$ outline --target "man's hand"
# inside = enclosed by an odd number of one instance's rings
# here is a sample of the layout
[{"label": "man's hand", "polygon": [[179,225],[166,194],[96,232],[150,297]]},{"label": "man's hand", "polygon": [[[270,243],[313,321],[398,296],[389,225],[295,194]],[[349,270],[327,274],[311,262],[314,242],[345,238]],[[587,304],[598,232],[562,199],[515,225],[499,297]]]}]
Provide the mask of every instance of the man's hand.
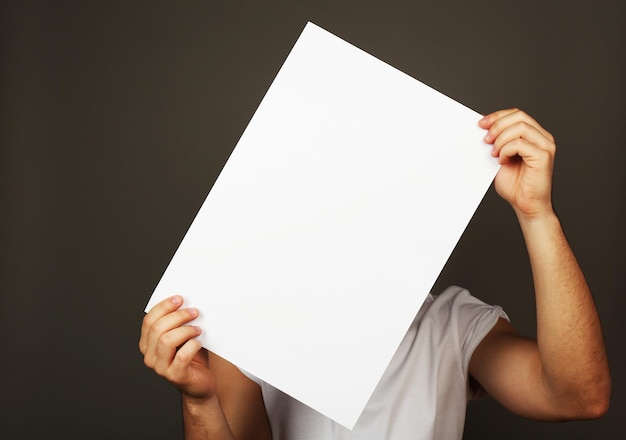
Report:
[{"label": "man's hand", "polygon": [[198,316],[198,309],[190,308],[181,309],[184,300],[179,296],[175,296],[161,302],[155,306],[144,317],[139,344],[140,351],[144,354],[144,363],[177,387],[183,395],[189,398],[200,400],[209,399],[215,395],[216,389],[215,380],[208,367],[208,353],[195,338],[202,332],[198,327],[187,324]]},{"label": "man's hand", "polygon": [[493,145],[492,154],[502,166],[495,179],[495,187],[498,194],[511,204],[518,216],[529,220],[552,213],[551,192],[551,185],[553,166],[556,147],[553,136],[539,125],[535,120],[525,113],[517,109],[511,109],[495,112],[487,115],[479,121],[479,125],[488,131],[485,137],[486,142]]},{"label": "man's hand", "polygon": [[228,439],[241,438],[266,440],[271,438],[271,429],[267,418],[260,386],[248,378],[235,366],[219,356],[211,353],[211,367],[209,371],[209,353],[196,338],[202,332],[199,328],[190,324],[198,315],[198,310],[194,308],[182,308],[183,300],[180,296],[174,296],[157,304],[144,317],[139,344],[140,351],[144,354],[144,363],[177,387],[182,394],[183,419],[185,430],[185,438],[189,440],[204,439]]}]

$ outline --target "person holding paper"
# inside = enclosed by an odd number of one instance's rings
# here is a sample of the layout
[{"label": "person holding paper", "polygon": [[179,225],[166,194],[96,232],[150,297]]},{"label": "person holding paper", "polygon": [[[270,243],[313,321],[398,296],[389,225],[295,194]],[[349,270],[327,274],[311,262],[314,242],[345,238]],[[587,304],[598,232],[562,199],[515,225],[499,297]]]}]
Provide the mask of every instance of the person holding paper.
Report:
[{"label": "person holding paper", "polygon": [[175,385],[181,391],[186,439],[274,438],[287,439],[399,439],[462,438],[467,398],[485,391],[511,411],[524,417],[549,421],[598,418],[608,411],[611,381],[599,318],[588,286],[564,235],[551,203],[551,187],[555,145],[552,135],[527,114],[516,108],[488,114],[477,123],[486,130],[485,141],[492,146],[491,154],[502,166],[495,179],[495,189],[514,209],[524,236],[533,272],[537,313],[537,340],[518,335],[501,309],[483,304],[464,289],[453,287],[425,302],[354,429],[348,430],[249,375],[223,359],[206,351],[196,339],[201,329],[189,324],[198,314],[198,310],[183,308],[183,297],[175,296],[159,303],[144,318],[139,345],[145,364]]}]

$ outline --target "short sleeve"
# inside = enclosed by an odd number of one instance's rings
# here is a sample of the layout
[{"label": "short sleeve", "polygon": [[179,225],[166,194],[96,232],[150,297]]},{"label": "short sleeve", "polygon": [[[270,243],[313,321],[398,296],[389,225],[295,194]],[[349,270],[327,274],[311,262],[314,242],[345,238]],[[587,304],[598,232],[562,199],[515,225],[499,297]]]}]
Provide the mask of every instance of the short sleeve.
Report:
[{"label": "short sleeve", "polygon": [[[510,319],[499,305],[489,305],[471,295],[469,291],[453,285],[440,294],[434,302],[441,309],[444,314],[448,315],[446,331],[452,331],[456,337],[461,358],[461,366],[464,373],[469,379],[469,363],[476,348],[484,338],[491,330],[500,318]],[[481,390],[470,390],[470,397],[475,398],[482,394]]]}]

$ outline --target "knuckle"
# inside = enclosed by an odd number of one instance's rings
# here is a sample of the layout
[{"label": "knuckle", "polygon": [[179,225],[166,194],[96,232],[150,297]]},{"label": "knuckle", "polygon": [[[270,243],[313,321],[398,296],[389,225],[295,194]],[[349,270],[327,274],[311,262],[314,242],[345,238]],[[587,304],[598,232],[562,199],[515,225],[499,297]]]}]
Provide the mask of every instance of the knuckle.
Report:
[{"label": "knuckle", "polygon": [[514,110],[514,112],[518,114],[518,116],[526,119],[530,118],[529,114],[527,113],[523,110],[521,108],[515,107]]},{"label": "knuckle", "polygon": [[186,349],[178,351],[175,357],[175,363],[180,366],[188,365],[192,361],[195,356],[201,345],[200,342],[194,339],[191,339],[186,342]]},{"label": "knuckle", "polygon": [[162,335],[167,329],[165,323],[161,320],[162,321],[158,321],[154,322],[152,326],[150,327],[153,333],[160,335]]},{"label": "knuckle", "polygon": [[156,365],[155,364],[152,359],[151,359],[146,355],[144,355],[144,359],[143,359],[145,367],[152,368]]},{"label": "knuckle", "polygon": [[175,360],[176,364],[181,365],[185,365],[189,363],[191,361],[192,357],[188,352],[185,352],[179,351],[175,357]]},{"label": "knuckle", "polygon": [[168,377],[168,373],[167,368],[166,368],[158,364],[154,366],[154,371],[159,375],[169,380],[172,380]]},{"label": "knuckle", "polygon": [[152,315],[149,313],[144,316],[142,324],[144,328],[150,328],[153,324],[154,321]]},{"label": "knuckle", "polygon": [[175,346],[174,335],[170,332],[169,332],[162,334],[158,341],[159,346],[166,348],[172,347],[174,344]]},{"label": "knuckle", "polygon": [[533,125],[528,121],[523,119],[518,121],[513,125],[514,128],[520,136],[529,136],[533,129]]}]

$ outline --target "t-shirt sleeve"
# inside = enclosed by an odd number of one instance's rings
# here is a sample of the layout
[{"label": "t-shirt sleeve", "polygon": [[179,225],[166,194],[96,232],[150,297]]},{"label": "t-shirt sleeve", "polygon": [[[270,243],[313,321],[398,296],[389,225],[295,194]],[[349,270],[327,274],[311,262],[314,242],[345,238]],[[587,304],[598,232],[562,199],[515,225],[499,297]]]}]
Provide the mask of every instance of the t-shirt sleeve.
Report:
[{"label": "t-shirt sleeve", "polygon": [[[500,318],[509,319],[506,314],[500,306],[487,304],[472,295],[465,289],[454,286],[447,289],[439,295],[440,306],[448,308],[449,320],[453,328],[447,330],[455,332],[461,357],[461,365],[464,373],[469,378],[469,362],[476,348],[484,338],[491,330]],[[469,387],[469,398],[477,398],[484,394],[484,390],[480,387]]]}]

